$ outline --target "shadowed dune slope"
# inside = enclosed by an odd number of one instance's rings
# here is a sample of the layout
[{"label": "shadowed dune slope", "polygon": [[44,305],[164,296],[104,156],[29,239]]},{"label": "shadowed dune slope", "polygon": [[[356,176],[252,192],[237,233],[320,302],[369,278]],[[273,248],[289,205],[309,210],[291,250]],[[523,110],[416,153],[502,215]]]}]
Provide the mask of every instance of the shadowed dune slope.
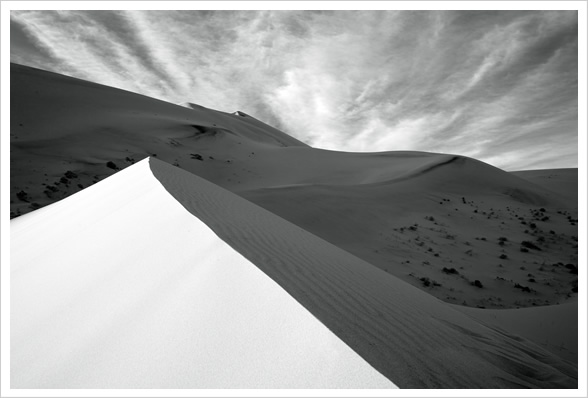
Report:
[{"label": "shadowed dune slope", "polygon": [[469,315],[490,327],[495,328],[503,333],[507,333],[530,340],[552,352],[573,363],[578,363],[578,302],[572,302],[558,306],[547,306],[521,309],[499,310],[470,308],[461,306],[455,306],[460,311]]},{"label": "shadowed dune slope", "polygon": [[267,211],[200,178],[152,158],[150,164],[154,175],[178,202],[212,229],[220,237],[277,283],[350,347],[375,368],[401,388],[575,388],[577,384],[576,367],[527,340],[511,337],[484,326],[442,302]]}]

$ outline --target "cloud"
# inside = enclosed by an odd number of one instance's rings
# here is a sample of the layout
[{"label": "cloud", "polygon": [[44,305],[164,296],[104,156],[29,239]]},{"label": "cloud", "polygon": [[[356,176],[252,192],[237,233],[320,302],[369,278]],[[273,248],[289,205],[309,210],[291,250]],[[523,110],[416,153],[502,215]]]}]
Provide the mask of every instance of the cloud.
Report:
[{"label": "cloud", "polygon": [[314,146],[335,150],[360,151],[418,150],[464,154],[510,170],[531,167],[577,167],[577,50],[578,20],[576,11],[17,11],[11,11],[11,57],[13,61],[145,94],[176,103],[189,101],[224,111],[242,110]]}]

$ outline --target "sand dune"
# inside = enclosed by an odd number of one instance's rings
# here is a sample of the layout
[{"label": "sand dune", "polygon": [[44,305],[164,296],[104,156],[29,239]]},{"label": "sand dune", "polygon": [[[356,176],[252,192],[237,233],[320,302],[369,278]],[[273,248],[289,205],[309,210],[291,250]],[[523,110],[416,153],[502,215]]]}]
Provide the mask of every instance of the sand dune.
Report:
[{"label": "sand dune", "polygon": [[226,195],[223,189],[188,173],[153,159],[150,167],[163,185],[184,207],[214,230],[219,236],[261,269],[367,361],[401,388],[463,388],[574,387],[576,367],[526,340],[515,339],[483,326],[440,301],[272,214],[234,195]]},{"label": "sand dune", "polygon": [[[484,326],[434,298],[239,197],[196,176],[152,158],[151,170],[171,196],[160,188],[144,161],[74,196],[12,222],[12,382],[15,387],[73,388],[106,387],[394,387],[374,369],[398,386],[408,388],[575,387],[575,367],[530,342],[511,337]],[[185,213],[172,196],[196,217]],[[217,235],[244,256],[229,248]],[[282,367],[278,358],[288,358]]]},{"label": "sand dune", "polygon": [[[11,68],[11,215],[14,337],[13,344],[14,385],[136,386],[146,379],[154,386],[244,386],[454,388],[574,388],[577,384],[577,344],[563,342],[577,335],[578,245],[577,170],[508,172],[460,155],[405,151],[370,153],[347,153],[313,148],[241,111],[225,113],[187,102],[180,106],[85,81],[13,64]],[[249,344],[249,337],[262,334],[275,345]],[[268,369],[278,353],[294,362]],[[229,362],[236,355],[248,364],[237,370]],[[201,354],[211,363],[208,368],[193,359]],[[240,326],[227,327],[229,319]],[[186,338],[194,331],[197,341]]]},{"label": "sand dune", "polygon": [[80,193],[41,210],[14,220],[11,226],[12,248],[11,387],[16,388],[395,388],[394,384],[377,372],[253,264],[232,249],[199,220],[188,213],[163,188],[151,173],[147,159]]}]

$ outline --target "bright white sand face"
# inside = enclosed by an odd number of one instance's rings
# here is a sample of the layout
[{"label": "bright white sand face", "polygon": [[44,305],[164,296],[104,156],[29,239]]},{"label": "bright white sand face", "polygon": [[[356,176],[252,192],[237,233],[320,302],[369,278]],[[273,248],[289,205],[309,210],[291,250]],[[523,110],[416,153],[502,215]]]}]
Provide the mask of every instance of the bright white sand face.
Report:
[{"label": "bright white sand face", "polygon": [[396,388],[394,384],[376,371],[260,270],[225,243],[201,221],[187,212],[156,180],[145,160],[73,196],[11,222],[11,388]]}]

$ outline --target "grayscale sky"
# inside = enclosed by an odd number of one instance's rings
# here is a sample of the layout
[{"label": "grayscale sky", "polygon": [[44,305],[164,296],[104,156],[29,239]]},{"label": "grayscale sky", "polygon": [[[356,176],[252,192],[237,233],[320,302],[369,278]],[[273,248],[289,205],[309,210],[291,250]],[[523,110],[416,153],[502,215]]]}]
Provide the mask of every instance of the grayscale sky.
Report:
[{"label": "grayscale sky", "polygon": [[473,157],[507,170],[570,167],[578,166],[578,87],[578,13],[574,11],[205,11],[11,11],[11,61],[124,89],[176,103],[191,102],[229,113],[239,109],[315,147],[348,151],[417,150],[460,154]]}]

